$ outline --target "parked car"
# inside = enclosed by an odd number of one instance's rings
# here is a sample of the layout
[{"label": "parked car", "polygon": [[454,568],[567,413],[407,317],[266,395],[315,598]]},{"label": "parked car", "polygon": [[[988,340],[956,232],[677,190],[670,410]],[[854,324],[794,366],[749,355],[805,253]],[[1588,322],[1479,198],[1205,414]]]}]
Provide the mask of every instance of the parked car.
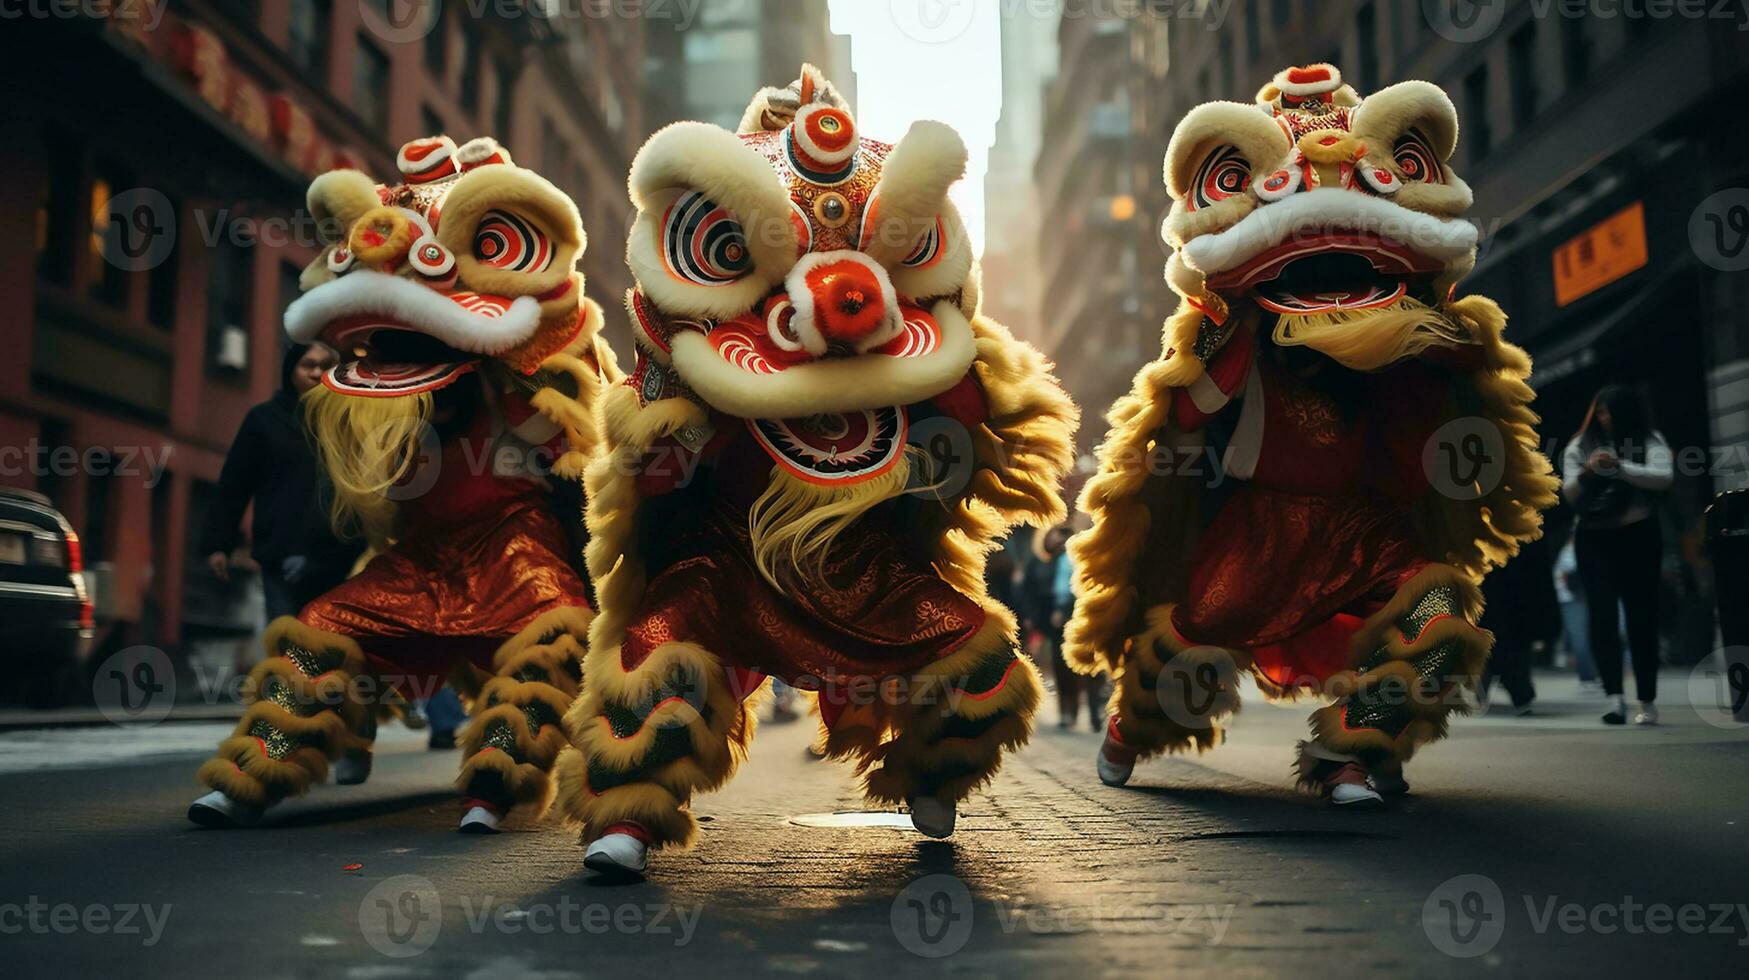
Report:
[{"label": "parked car", "polygon": [[7,670],[8,686],[0,695],[36,707],[62,706],[88,695],[85,672],[95,630],[94,608],[84,577],[81,543],[65,518],[44,495],[28,490],[0,487],[0,651],[14,661],[14,669]]}]

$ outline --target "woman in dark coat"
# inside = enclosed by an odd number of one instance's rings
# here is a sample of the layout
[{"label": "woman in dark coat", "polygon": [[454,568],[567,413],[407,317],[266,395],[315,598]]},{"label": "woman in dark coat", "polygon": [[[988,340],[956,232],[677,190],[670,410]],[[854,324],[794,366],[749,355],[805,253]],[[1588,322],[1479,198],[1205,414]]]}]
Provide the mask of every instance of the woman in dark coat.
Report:
[{"label": "woman in dark coat", "polygon": [[334,351],[322,344],[290,346],[282,362],[280,391],[247,413],[227,455],[215,497],[206,512],[199,546],[216,578],[230,581],[230,557],[240,543],[242,513],[254,503],[250,527],[251,557],[260,565],[268,621],[283,615],[295,615],[305,603],[343,581],[361,550],[359,545],[338,540],[330,528],[320,496],[320,473],[298,403],[302,394],[320,382],[322,374],[338,361]]}]

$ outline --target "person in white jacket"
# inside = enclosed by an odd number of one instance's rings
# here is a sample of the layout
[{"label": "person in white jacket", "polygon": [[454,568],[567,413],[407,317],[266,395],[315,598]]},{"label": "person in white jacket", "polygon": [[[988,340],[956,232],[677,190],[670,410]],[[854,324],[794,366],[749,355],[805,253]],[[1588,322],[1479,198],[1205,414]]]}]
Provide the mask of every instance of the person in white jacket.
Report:
[{"label": "person in white jacket", "polygon": [[1592,652],[1607,694],[1614,702],[1602,720],[1609,725],[1624,725],[1629,717],[1624,695],[1621,641],[1616,626],[1619,609],[1624,614],[1639,706],[1632,716],[1637,725],[1655,724],[1657,674],[1660,663],[1658,628],[1662,534],[1657,511],[1658,498],[1674,481],[1673,453],[1662,435],[1653,426],[1639,393],[1626,385],[1607,385],[1596,394],[1584,424],[1562,453],[1563,495],[1578,511],[1575,547],[1588,610]]}]

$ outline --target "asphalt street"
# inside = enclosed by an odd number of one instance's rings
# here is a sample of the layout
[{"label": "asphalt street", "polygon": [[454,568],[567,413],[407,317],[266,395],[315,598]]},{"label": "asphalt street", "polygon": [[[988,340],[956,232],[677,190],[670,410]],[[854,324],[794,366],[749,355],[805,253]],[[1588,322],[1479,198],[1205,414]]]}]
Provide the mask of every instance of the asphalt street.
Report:
[{"label": "asphalt street", "polygon": [[613,886],[589,878],[573,833],[551,824],[483,838],[454,833],[453,753],[426,751],[421,734],[386,729],[372,780],[362,787],[323,787],[249,831],[204,831],[184,821],[195,766],[226,726],[215,722],[0,733],[0,940],[6,976],[515,977],[819,975],[1358,977],[1446,976],[1547,977],[1743,977],[1749,967],[1749,731],[1684,705],[1687,671],[1668,671],[1662,726],[1607,730],[1596,721],[1604,706],[1564,679],[1544,679],[1538,715],[1520,719],[1498,709],[1464,721],[1408,770],[1415,794],[1384,812],[1336,812],[1292,790],[1288,764],[1307,706],[1248,702],[1228,743],[1209,755],[1147,762],[1127,789],[1103,788],[1092,775],[1093,733],[1059,730],[1047,706],[1035,741],[966,806],[951,841],[925,841],[896,814],[862,814],[848,771],[808,756],[809,722],[763,728],[739,779],[699,802],[703,841],[693,852],[657,855],[648,882]]}]

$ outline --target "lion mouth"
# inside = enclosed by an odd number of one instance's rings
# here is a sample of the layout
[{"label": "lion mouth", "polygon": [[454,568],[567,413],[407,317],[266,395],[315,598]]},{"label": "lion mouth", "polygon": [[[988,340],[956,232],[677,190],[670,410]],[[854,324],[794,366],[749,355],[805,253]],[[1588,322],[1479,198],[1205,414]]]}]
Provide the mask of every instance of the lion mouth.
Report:
[{"label": "lion mouth", "polygon": [[1362,232],[1341,232],[1294,239],[1263,251],[1237,267],[1210,280],[1213,290],[1229,294],[1249,293],[1263,308],[1282,315],[1374,309],[1394,304],[1412,292],[1421,293],[1444,266],[1397,241]]},{"label": "lion mouth", "polygon": [[380,397],[399,396],[443,389],[476,368],[481,356],[459,351],[442,340],[409,325],[380,318],[361,317],[335,322],[322,332],[322,339],[339,353],[341,362],[324,377],[325,386],[346,394]]}]

